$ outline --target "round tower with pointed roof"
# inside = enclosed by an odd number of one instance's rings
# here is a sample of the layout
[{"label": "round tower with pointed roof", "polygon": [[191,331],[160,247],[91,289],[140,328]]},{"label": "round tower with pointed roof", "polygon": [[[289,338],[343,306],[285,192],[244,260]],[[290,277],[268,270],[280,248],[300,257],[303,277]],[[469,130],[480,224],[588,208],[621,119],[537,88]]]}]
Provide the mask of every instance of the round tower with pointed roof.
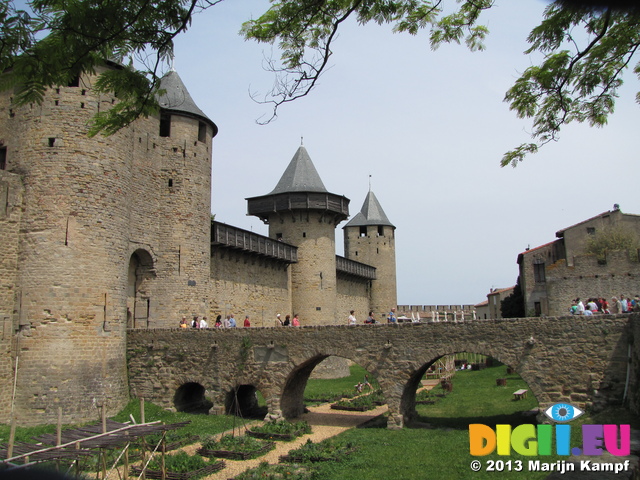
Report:
[{"label": "round tower with pointed roof", "polygon": [[291,291],[292,315],[298,314],[303,325],[322,325],[340,323],[336,314],[336,302],[337,298],[336,281],[335,227],[349,216],[348,207],[349,201],[346,197],[331,193],[326,189],[304,146],[300,146],[276,186],[269,194],[248,199],[248,214],[256,216],[269,225],[269,236],[298,247],[298,262],[291,265]]},{"label": "round tower with pointed roof", "polygon": [[[96,406],[104,404],[111,416],[129,400],[126,359],[126,328],[148,328],[177,326],[181,314],[206,314],[210,272],[211,142],[218,129],[194,103],[176,72],[172,71],[163,78],[160,114],[139,119],[112,135],[88,137],[88,126],[93,115],[117,103],[116,95],[100,94],[91,89],[99,73],[119,66],[108,62],[93,73],[85,73],[69,84],[46,90],[41,105],[14,106],[11,90],[0,94],[0,146],[2,175],[13,180],[7,198],[18,198],[14,190],[21,193],[20,204],[12,204],[12,211],[20,210],[18,233],[10,242],[14,263],[13,306],[3,302],[5,333],[11,332],[11,350],[0,352],[0,392],[11,391],[15,380],[15,415],[19,424],[54,423],[60,406],[63,423],[94,419]],[[11,372],[11,384],[3,384],[2,367],[6,360],[18,368]],[[0,404],[0,421],[8,420],[10,401]]]},{"label": "round tower with pointed roof", "polygon": [[395,245],[395,227],[389,220],[374,193],[370,190],[365,199],[361,211],[350,220],[344,227],[345,257],[349,259],[367,264],[376,268],[376,279],[372,281],[370,307],[378,319],[392,308],[397,307],[397,295]]}]

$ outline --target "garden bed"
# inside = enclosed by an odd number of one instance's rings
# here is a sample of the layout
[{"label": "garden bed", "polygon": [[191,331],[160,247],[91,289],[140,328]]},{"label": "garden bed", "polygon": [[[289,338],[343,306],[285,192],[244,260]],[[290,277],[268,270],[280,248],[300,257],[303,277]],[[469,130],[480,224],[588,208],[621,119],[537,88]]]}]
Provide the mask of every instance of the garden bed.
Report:
[{"label": "garden bed", "polygon": [[350,442],[345,443],[332,441],[325,441],[318,443],[313,443],[310,439],[308,442],[297,449],[291,451],[287,454],[279,457],[280,463],[314,463],[319,462],[334,461],[338,462],[344,459],[348,455],[356,450],[356,445]]},{"label": "garden bed", "polygon": [[262,426],[256,427],[252,430],[247,430],[246,435],[259,439],[285,441],[290,441],[300,436],[311,432],[311,426],[306,422],[299,422],[293,423],[285,421],[277,422],[266,423]]},{"label": "garden bed", "polygon": [[[223,469],[226,465],[224,461],[218,461],[218,462],[211,464],[199,469],[191,471],[178,473],[167,471],[165,474],[164,478],[168,480],[188,480],[195,479],[210,475]],[[146,469],[145,474],[146,478],[161,480],[163,477],[161,470],[152,470]],[[139,476],[142,472],[142,468],[133,466],[131,469],[132,474]]]},{"label": "garden bed", "polygon": [[262,448],[248,452],[244,452],[229,450],[213,450],[202,447],[197,450],[197,454],[208,458],[213,457],[230,459],[235,460],[245,460],[258,457],[274,449],[275,447],[275,442],[266,442]]},{"label": "garden bed", "polygon": [[362,412],[374,409],[376,406],[373,404],[369,406],[359,406],[361,407],[353,406],[334,404],[332,404],[330,407],[331,409],[347,411],[353,411]]}]

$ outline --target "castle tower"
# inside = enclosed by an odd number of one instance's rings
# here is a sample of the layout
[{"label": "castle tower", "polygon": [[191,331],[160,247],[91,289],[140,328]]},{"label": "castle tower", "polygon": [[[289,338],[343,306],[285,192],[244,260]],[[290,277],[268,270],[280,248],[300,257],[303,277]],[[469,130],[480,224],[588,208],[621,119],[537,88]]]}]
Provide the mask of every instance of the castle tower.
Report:
[{"label": "castle tower", "polygon": [[[4,181],[7,198],[20,202],[19,230],[11,246],[1,254],[16,252],[12,312],[6,334],[11,336],[11,383],[4,383],[0,367],[0,390],[11,390],[16,381],[15,414],[20,425],[56,422],[60,406],[63,422],[68,423],[97,418],[97,406],[105,404],[109,415],[118,411],[129,399],[126,364],[126,327],[146,328],[178,325],[180,312],[206,313],[205,294],[209,277],[211,141],[218,128],[194,104],[174,71],[162,81],[167,92],[160,115],[140,119],[109,137],[86,135],[92,116],[118,102],[115,95],[97,94],[91,89],[97,75],[84,74],[68,85],[48,90],[41,105],[13,106],[11,91],[0,93],[0,146],[4,179],[19,178],[20,186]],[[0,404],[0,419],[6,419],[11,408],[11,402]],[[109,62],[95,73],[119,66]]]},{"label": "castle tower", "polygon": [[335,227],[348,217],[348,208],[349,200],[345,197],[327,191],[304,146],[300,146],[273,191],[263,196],[248,198],[248,214],[256,216],[269,225],[269,236],[298,247],[298,263],[291,265],[292,314],[298,314],[303,325],[320,325],[343,323],[336,318],[336,280]]},{"label": "castle tower", "polygon": [[360,212],[344,226],[345,257],[349,259],[367,264],[376,268],[376,279],[372,281],[371,292],[371,309],[377,318],[397,305],[396,265],[395,256],[395,227],[389,220],[373,192],[369,190]]}]

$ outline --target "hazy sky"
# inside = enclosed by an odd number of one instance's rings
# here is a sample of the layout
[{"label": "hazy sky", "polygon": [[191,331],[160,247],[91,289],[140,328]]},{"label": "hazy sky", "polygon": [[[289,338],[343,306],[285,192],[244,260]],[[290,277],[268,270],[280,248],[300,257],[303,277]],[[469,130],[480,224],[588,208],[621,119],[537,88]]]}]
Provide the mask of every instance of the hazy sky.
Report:
[{"label": "hazy sky", "polygon": [[[504,152],[529,140],[530,122],[516,118],[502,98],[519,73],[536,60],[524,55],[527,34],[539,21],[546,2],[535,0],[503,0],[484,17],[491,31],[485,52],[470,53],[464,46],[448,45],[432,52],[428,43],[428,31],[418,36],[392,33],[389,26],[347,24],[341,31],[328,69],[311,95],[281,108],[277,121],[262,127],[255,120],[270,113],[270,106],[255,104],[248,92],[266,93],[274,82],[273,74],[263,71],[263,57],[271,55],[271,46],[245,41],[237,34],[243,21],[259,16],[270,4],[265,0],[229,0],[196,17],[190,30],[177,40],[175,67],[199,107],[220,127],[213,144],[213,212],[219,221],[267,235],[268,227],[255,217],[246,216],[246,198],[271,192],[303,139],[304,143],[328,191],[349,197],[352,217],[361,209],[372,175],[372,188],[396,230],[396,250],[399,304],[474,304],[483,301],[490,289],[514,286],[518,273],[516,256],[527,248],[553,241],[556,231],[608,210],[617,202],[624,213],[640,213],[638,145],[640,134],[640,109],[634,99],[638,83],[629,72],[614,114],[604,130],[578,125],[563,129],[559,143],[549,144],[516,168],[498,166]],[[336,254],[343,255],[342,223],[336,230]]]}]

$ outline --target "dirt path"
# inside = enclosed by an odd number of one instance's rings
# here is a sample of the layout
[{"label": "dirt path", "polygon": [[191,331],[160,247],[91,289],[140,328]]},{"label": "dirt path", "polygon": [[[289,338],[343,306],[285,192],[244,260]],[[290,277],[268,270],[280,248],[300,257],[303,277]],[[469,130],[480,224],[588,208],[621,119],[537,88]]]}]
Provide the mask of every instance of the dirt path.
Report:
[{"label": "dirt path", "polygon": [[[306,420],[312,427],[312,433],[298,438],[290,442],[276,442],[276,448],[265,455],[252,460],[225,460],[227,466],[222,470],[204,478],[204,480],[226,480],[260,464],[265,461],[271,464],[277,464],[280,456],[286,454],[291,450],[298,448],[310,439],[314,442],[319,442],[362,424],[387,411],[387,405],[381,406],[366,412],[351,412],[331,410],[329,403],[316,407],[309,407],[309,412],[301,416],[301,420]],[[195,450],[200,446],[196,444],[183,449],[190,454],[195,454]]]}]

